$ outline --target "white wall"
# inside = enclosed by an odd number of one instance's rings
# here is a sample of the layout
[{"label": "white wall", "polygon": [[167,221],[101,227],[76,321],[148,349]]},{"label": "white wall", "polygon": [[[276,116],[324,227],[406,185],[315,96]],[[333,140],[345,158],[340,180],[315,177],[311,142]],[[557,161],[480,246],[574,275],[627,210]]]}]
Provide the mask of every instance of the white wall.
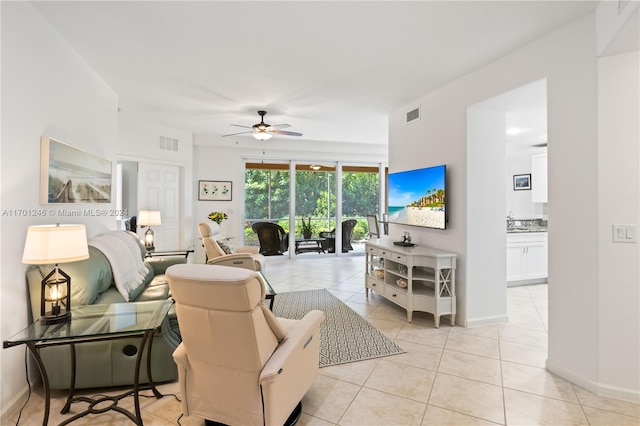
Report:
[{"label": "white wall", "polygon": [[[546,152],[546,148],[509,148],[507,144],[507,157],[505,183],[506,193],[506,213],[512,212],[514,218],[541,218],[546,216],[546,210],[543,203],[532,203],[532,191],[515,191],[513,188],[513,176],[519,174],[530,174],[532,169],[532,155],[537,153]],[[532,182],[535,186],[535,177]]]},{"label": "white wall", "polygon": [[[506,156],[505,136],[506,124],[506,112],[487,109],[485,102],[473,106],[467,110],[467,200],[467,260],[466,264],[467,284],[461,292],[464,301],[470,301],[466,305],[466,327],[507,322],[506,283],[506,224],[504,214],[506,207],[506,197],[504,197],[504,188],[495,184],[504,180]],[[497,236],[503,234],[502,246],[486,250],[484,235]]]},{"label": "white wall", "polygon": [[[66,218],[56,217],[48,212],[49,205],[40,205],[38,182],[40,158],[40,136],[50,136],[90,153],[113,161],[115,170],[117,130],[117,96],[92,69],[60,37],[28,2],[2,2],[2,85],[1,174],[0,201],[3,214],[0,218],[1,269],[0,290],[2,296],[0,333],[3,340],[10,337],[28,324],[25,266],[20,263],[27,227],[34,224],[65,223],[84,223],[89,236],[115,227],[115,217],[78,217]],[[24,373],[24,347],[0,351],[1,400],[3,415],[26,389]],[[47,212],[44,216],[16,216],[9,213],[16,209],[36,209],[45,208]],[[100,204],[100,208],[114,208],[115,204]],[[80,209],[89,205],[78,205]]]},{"label": "white wall", "polygon": [[[503,255],[505,233],[495,233],[480,220],[484,215],[474,215],[472,199],[477,195],[471,193],[467,183],[474,177],[468,174],[481,169],[480,163],[487,163],[485,156],[472,156],[467,146],[467,107],[541,78],[547,78],[549,158],[549,347],[547,367],[562,376],[595,390],[623,387],[613,374],[598,376],[599,354],[610,349],[604,345],[621,333],[621,325],[598,319],[599,270],[606,259],[599,259],[599,247],[598,193],[599,176],[606,181],[616,173],[608,167],[598,163],[598,152],[610,148],[611,140],[602,140],[598,145],[597,114],[597,79],[595,17],[590,15],[545,36],[466,76],[393,112],[390,117],[390,172],[436,164],[447,164],[449,176],[450,223],[447,231],[410,229],[418,243],[453,251],[460,255],[458,277],[462,296],[459,301],[460,323],[473,323],[476,304],[489,303],[483,309],[484,315],[500,315],[503,310],[502,298],[495,301],[473,298],[482,292],[489,276],[504,281],[505,271],[495,262],[472,274],[465,269],[471,260],[482,256],[478,249]],[[628,304],[621,304],[619,315],[633,319],[638,311],[637,266],[622,265],[616,274],[626,281],[635,283],[636,288],[621,287],[615,297],[627,300]],[[485,204],[504,203],[504,174],[486,183],[485,187],[501,189],[486,195]],[[422,120],[408,126],[404,124],[404,113],[415,104],[422,105]],[[616,361],[616,371],[637,371],[637,358]],[[622,156],[638,157],[636,136],[636,149],[620,146]],[[627,389],[627,397],[638,397],[638,385]],[[636,320],[630,333],[635,336],[638,324]],[[504,169],[504,162],[490,165]],[[467,227],[480,228],[469,233]],[[637,174],[632,184],[638,185]]]},{"label": "white wall", "polygon": [[640,130],[640,88],[639,84],[640,68],[640,55],[636,52],[600,58],[598,62],[598,170],[603,172],[598,174],[598,229],[600,266],[598,276],[599,282],[598,293],[599,305],[597,333],[599,337],[598,348],[598,384],[606,394],[623,397],[637,392],[640,387],[640,319],[638,304],[640,297],[639,244],[612,243],[612,224],[638,224],[640,217],[640,199],[638,191],[640,179]]}]

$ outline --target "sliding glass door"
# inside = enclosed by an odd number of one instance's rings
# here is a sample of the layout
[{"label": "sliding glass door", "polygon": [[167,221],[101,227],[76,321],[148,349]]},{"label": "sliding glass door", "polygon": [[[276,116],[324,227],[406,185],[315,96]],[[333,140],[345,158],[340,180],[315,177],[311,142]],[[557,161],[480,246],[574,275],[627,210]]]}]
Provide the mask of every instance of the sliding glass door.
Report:
[{"label": "sliding glass door", "polygon": [[280,224],[288,233],[289,223],[290,183],[290,173],[286,164],[253,164],[247,163],[245,174],[245,225],[244,236],[246,245],[258,245],[258,238],[251,228],[254,222],[274,222]]}]

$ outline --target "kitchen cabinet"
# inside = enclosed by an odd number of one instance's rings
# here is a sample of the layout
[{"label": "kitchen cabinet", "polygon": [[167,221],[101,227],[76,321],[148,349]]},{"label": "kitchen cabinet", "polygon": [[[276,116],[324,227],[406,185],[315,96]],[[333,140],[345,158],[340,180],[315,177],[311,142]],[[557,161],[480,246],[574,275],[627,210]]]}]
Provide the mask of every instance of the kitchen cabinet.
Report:
[{"label": "kitchen cabinet", "polygon": [[526,232],[522,233],[507,233],[506,263],[507,267],[507,282],[519,284],[538,282],[546,282],[548,275],[548,241],[546,232]]}]

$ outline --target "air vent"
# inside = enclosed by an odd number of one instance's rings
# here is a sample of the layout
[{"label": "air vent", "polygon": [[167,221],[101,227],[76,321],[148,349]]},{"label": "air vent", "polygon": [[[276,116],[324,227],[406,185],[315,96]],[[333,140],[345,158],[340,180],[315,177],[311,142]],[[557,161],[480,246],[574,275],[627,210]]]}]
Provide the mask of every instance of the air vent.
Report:
[{"label": "air vent", "polygon": [[418,107],[406,113],[406,123],[408,124],[412,122],[420,119],[420,107]]},{"label": "air vent", "polygon": [[159,149],[169,151],[178,152],[179,148],[179,140],[176,138],[167,137],[163,136],[159,136]]}]

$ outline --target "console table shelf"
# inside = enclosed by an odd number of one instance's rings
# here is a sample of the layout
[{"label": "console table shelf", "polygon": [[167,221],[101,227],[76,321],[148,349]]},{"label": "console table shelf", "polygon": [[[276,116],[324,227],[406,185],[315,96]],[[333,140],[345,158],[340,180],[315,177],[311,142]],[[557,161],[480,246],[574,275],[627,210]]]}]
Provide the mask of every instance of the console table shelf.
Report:
[{"label": "console table shelf", "polygon": [[[439,327],[441,315],[451,315],[451,325],[455,325],[456,303],[455,284],[456,254],[426,247],[408,247],[394,246],[393,241],[386,237],[370,240],[365,243],[366,261],[365,286],[366,296],[372,290],[407,310],[408,323],[412,321],[412,315],[414,311],[428,312],[434,315],[435,326]],[[405,288],[398,286],[397,279],[403,279],[408,284]]]}]

